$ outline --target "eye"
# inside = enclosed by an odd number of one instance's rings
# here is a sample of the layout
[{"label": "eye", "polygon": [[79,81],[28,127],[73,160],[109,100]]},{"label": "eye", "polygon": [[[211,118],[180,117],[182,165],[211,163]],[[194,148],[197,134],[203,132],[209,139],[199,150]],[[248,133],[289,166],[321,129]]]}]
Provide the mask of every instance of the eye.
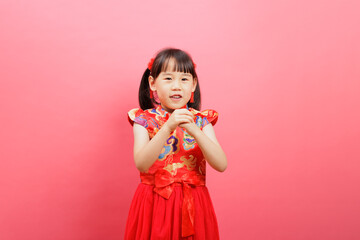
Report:
[{"label": "eye", "polygon": [[186,78],[181,79],[184,81],[185,81],[189,80]]},{"label": "eye", "polygon": [[171,79],[170,77],[168,77],[164,79],[168,80],[172,80]]}]

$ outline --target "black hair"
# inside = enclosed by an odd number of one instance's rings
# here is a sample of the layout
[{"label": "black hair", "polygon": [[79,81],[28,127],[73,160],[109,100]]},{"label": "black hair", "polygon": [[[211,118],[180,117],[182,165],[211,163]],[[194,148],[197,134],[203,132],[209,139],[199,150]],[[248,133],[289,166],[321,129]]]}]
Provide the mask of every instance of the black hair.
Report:
[{"label": "black hair", "polygon": [[139,105],[142,110],[150,109],[155,107],[154,104],[160,105],[154,98],[150,98],[150,89],[148,79],[151,75],[155,80],[161,72],[166,70],[170,59],[175,59],[174,69],[170,70],[173,71],[189,73],[194,77],[192,78],[197,80],[197,84],[194,93],[194,102],[192,103],[188,102],[187,104],[189,108],[193,108],[200,111],[201,103],[201,99],[199,82],[192,59],[189,54],[182,50],[174,48],[166,48],[157,53],[152,66],[151,70],[147,68],[144,73],[142,77],[139,89]]}]

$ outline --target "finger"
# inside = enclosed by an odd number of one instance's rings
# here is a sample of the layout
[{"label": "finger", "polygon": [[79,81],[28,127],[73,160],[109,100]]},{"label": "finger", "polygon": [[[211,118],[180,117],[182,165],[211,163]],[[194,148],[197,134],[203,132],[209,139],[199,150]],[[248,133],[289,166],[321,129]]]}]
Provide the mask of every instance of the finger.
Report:
[{"label": "finger", "polygon": [[189,116],[186,115],[182,116],[180,119],[179,117],[179,122],[182,123],[190,123],[194,120]]},{"label": "finger", "polygon": [[186,122],[190,123],[194,122],[194,119],[191,117],[187,115],[185,115],[183,119],[187,121]]},{"label": "finger", "polygon": [[178,113],[187,114],[193,114],[187,109],[176,109],[176,111],[180,112]]},{"label": "finger", "polygon": [[183,115],[187,115],[191,117],[194,117],[194,114],[188,110],[186,109],[179,109],[182,111],[179,111],[179,114]]}]

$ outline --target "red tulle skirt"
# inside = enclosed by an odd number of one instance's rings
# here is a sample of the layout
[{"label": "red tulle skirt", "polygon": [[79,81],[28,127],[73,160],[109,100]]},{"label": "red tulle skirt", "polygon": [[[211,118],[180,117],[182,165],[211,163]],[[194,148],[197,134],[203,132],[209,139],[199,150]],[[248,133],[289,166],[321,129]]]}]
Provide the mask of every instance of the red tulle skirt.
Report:
[{"label": "red tulle skirt", "polygon": [[183,191],[181,186],[175,186],[170,198],[166,199],[153,191],[154,186],[141,183],[137,188],[131,204],[125,230],[125,240],[200,240],[219,240],[219,234],[216,216],[208,190],[206,186],[196,186],[191,189],[194,198],[195,212],[194,226],[195,234],[191,236],[183,238],[181,235],[182,215]]}]

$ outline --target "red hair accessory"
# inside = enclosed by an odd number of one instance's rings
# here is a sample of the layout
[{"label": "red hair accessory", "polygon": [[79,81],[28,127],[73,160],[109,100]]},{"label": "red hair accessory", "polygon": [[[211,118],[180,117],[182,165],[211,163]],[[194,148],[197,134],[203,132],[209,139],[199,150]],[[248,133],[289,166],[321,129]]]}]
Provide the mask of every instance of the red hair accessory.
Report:
[{"label": "red hair accessory", "polygon": [[153,63],[155,59],[153,58],[151,58],[150,62],[148,64],[148,69],[151,70]]}]

